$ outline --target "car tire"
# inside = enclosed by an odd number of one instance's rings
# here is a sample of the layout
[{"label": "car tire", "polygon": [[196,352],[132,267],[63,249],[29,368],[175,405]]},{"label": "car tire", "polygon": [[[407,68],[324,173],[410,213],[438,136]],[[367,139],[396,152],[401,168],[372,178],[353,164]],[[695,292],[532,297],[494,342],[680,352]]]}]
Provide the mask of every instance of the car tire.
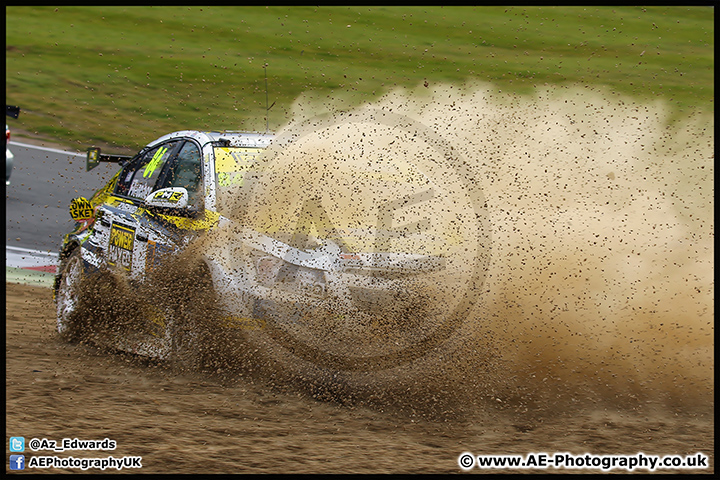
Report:
[{"label": "car tire", "polygon": [[84,267],[80,248],[75,248],[72,252],[68,254],[61,265],[61,269],[55,297],[57,318],[57,329],[61,336],[70,341],[75,341],[79,340],[82,334],[82,321],[79,307],[82,301],[82,293],[80,285],[84,274]]}]

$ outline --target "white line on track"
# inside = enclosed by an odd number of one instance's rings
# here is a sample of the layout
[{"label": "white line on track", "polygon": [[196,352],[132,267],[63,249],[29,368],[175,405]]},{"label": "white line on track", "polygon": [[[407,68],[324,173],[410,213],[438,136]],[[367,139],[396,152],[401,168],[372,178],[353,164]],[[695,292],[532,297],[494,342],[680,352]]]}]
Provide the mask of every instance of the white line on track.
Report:
[{"label": "white line on track", "polygon": [[[6,280],[16,281],[27,284],[38,284],[46,286],[50,286],[52,282],[46,278],[48,273],[56,273],[59,261],[59,257],[58,253],[20,248],[6,245],[6,267],[25,269],[26,275],[24,276],[6,268]],[[74,152],[70,152],[51,148],[11,141],[9,145],[44,151],[63,155],[84,157],[86,153]],[[43,273],[30,272],[32,271],[47,272]]]},{"label": "white line on track", "polygon": [[57,266],[59,257],[57,253],[20,248],[18,247],[6,246],[6,267],[23,268],[32,268],[52,266]]},{"label": "white line on track", "polygon": [[28,144],[12,141],[8,144],[27,148],[31,148],[45,151],[55,153],[74,156],[82,156],[82,157],[86,156],[86,153],[76,152],[70,152],[51,148],[43,147],[35,145]]}]

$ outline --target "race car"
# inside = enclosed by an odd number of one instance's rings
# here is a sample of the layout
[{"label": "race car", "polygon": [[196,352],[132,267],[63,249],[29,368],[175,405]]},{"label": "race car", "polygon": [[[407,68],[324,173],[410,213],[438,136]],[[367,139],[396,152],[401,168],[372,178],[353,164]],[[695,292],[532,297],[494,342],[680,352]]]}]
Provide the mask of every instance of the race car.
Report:
[{"label": "race car", "polygon": [[[10,179],[14,163],[14,154],[10,151],[9,146],[10,139],[11,135],[10,128],[6,122],[6,185],[10,185]],[[12,118],[18,118],[20,112],[20,108],[16,106],[6,105],[6,115]]]},{"label": "race car", "polygon": [[6,123],[6,185],[10,185],[10,178],[12,171],[13,166],[14,156],[10,150],[9,151],[10,131],[9,127]]},{"label": "race car", "polygon": [[[350,369],[377,364],[378,359],[394,359],[410,342],[421,341],[428,331],[436,330],[427,283],[420,278],[444,276],[448,267],[445,255],[422,252],[394,252],[363,248],[349,237],[360,234],[347,228],[316,229],[279,229],[270,221],[260,221],[238,206],[272,201],[272,197],[258,198],[257,193],[267,162],[264,155],[275,138],[270,133],[178,131],[158,138],[132,156],[106,154],[96,147],[87,150],[87,169],[92,169],[101,162],[119,163],[119,171],[90,198],[75,198],[69,208],[76,228],[65,236],[60,252],[60,267],[54,286],[58,332],[70,339],[82,336],[105,341],[116,348],[150,357],[182,359],[191,363],[204,361],[192,352],[217,352],[219,342],[252,342],[258,348],[300,357],[305,361],[334,369]],[[321,205],[308,201],[303,211],[317,224],[325,213]],[[210,340],[216,343],[211,349],[200,345]],[[226,350],[245,346],[221,345]]]}]

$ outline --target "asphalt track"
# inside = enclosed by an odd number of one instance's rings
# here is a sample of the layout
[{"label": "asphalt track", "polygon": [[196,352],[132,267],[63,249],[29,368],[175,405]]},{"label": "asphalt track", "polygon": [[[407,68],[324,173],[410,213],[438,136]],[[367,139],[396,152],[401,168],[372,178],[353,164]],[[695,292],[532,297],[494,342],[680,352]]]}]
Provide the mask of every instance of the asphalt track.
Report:
[{"label": "asphalt track", "polygon": [[88,173],[85,168],[85,154],[81,152],[71,152],[43,145],[34,145],[13,141],[8,145],[14,155],[14,166],[10,181],[6,187],[6,281],[42,286],[51,286],[57,267],[57,254],[64,236],[73,226],[68,209],[71,199],[80,196],[89,196],[104,184],[116,170],[116,166],[102,164]]},{"label": "asphalt track", "polygon": [[25,249],[51,253],[57,253],[61,244],[63,236],[72,229],[73,223],[69,213],[69,206],[72,199],[81,196],[89,196],[108,181],[117,168],[115,164],[101,164],[90,172],[86,172],[85,153],[65,151],[41,145],[33,145],[11,141],[9,147],[14,155],[14,166],[10,180],[10,185],[6,185],[6,245]]}]

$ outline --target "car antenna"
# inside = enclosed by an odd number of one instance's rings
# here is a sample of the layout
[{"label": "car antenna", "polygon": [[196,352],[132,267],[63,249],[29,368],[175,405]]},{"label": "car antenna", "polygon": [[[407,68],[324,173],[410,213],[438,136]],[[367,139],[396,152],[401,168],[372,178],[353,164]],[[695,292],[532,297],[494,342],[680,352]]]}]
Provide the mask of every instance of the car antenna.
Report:
[{"label": "car antenna", "polygon": [[272,105],[268,106],[268,90],[267,73],[267,69],[268,63],[265,63],[263,66],[265,74],[265,78],[266,108],[266,133],[270,132],[269,131],[269,111],[272,106],[274,106],[276,102],[272,102],[274,103]]}]

